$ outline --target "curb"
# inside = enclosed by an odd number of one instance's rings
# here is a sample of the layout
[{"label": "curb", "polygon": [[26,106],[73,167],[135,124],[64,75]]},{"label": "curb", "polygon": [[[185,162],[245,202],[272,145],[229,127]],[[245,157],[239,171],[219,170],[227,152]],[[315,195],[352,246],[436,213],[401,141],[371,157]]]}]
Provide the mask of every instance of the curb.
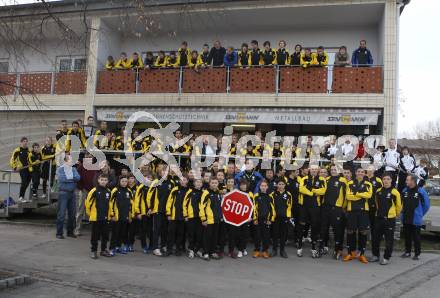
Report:
[{"label": "curb", "polygon": [[33,282],[32,278],[28,275],[18,275],[16,276],[3,279],[0,280],[0,291],[3,290],[10,288],[14,288],[18,286],[28,285],[32,283]]},{"label": "curb", "polygon": [[28,226],[45,227],[54,227],[57,225],[55,224],[44,223],[40,223],[34,222],[36,223],[30,222],[17,221],[5,220],[1,220],[0,218],[0,224],[7,225],[21,225]]}]

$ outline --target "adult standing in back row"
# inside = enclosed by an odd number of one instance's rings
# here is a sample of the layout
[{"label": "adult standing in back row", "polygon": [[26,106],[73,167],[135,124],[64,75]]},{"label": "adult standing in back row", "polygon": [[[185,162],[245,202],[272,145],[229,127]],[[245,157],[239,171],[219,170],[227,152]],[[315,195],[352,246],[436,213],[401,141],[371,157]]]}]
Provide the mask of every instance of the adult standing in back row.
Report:
[{"label": "adult standing in back row", "polygon": [[212,47],[210,51],[208,61],[210,62],[207,64],[214,66],[214,67],[223,65],[224,59],[226,53],[226,49],[220,45],[222,44],[218,40],[214,42],[214,46]]},{"label": "adult standing in back row", "polygon": [[359,48],[354,51],[352,55],[352,66],[365,67],[373,64],[373,60],[371,52],[366,46],[366,40],[362,40],[361,39]]}]

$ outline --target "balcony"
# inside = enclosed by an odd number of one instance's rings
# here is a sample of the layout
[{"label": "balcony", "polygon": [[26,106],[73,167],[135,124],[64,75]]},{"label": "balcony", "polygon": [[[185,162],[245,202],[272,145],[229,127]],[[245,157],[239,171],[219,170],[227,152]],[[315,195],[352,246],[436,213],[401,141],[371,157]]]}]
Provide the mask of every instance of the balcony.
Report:
[{"label": "balcony", "polygon": [[0,74],[0,82],[4,82],[0,86],[0,95],[12,95],[19,94],[24,95],[28,94],[37,95],[47,95],[84,94],[86,93],[87,79],[87,73],[84,71],[80,71],[76,72],[38,72],[26,73],[4,74]]},{"label": "balcony", "polygon": [[195,70],[187,68],[173,69],[152,69],[136,71],[125,70],[113,71],[99,71],[96,94],[133,94],[156,93],[258,93],[316,93],[320,94],[335,93],[361,93],[378,94],[383,93],[383,70],[381,66],[365,67],[331,67],[321,68],[317,67],[305,69],[298,67],[282,66],[284,67],[228,68],[207,68]]}]

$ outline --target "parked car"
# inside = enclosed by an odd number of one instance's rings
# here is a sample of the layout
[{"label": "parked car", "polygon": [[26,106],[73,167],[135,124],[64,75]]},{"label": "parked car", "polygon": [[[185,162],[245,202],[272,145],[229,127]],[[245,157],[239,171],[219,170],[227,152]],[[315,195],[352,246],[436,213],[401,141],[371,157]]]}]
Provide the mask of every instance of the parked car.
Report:
[{"label": "parked car", "polygon": [[430,196],[440,196],[440,182],[438,181],[431,180],[427,180],[424,187],[427,192]]}]

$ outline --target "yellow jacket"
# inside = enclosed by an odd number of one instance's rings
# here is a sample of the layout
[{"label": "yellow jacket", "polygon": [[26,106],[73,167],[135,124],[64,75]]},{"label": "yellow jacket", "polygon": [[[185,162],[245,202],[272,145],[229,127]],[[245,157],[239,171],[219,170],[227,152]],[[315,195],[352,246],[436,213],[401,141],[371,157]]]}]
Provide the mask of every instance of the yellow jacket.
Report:
[{"label": "yellow jacket", "polygon": [[137,187],[136,191],[134,203],[134,210],[136,215],[147,215],[148,209],[149,211],[148,198],[148,194],[150,190],[150,187],[145,185],[142,183]]},{"label": "yellow jacket", "polygon": [[382,188],[378,189],[375,195],[376,207],[377,207],[376,212],[376,216],[381,217],[391,218],[395,218],[401,213],[402,207],[402,203],[400,194],[396,188],[392,187],[387,189],[382,187]]},{"label": "yellow jacket", "polygon": [[138,65],[134,65],[134,59],[132,58],[130,58],[128,62],[129,68],[144,68],[144,65],[142,60],[139,56],[138,58]]},{"label": "yellow jacket", "polygon": [[212,224],[220,222],[222,218],[221,203],[222,198],[220,193],[212,190],[205,190],[202,195],[202,197],[199,206],[199,212],[200,220],[203,222],[207,221],[207,224]]},{"label": "yellow jacket", "polygon": [[156,59],[155,63],[154,64],[155,67],[166,67],[168,64],[168,57],[166,56],[162,59],[158,56]]},{"label": "yellow jacket", "polygon": [[120,59],[118,60],[117,61],[114,67],[116,69],[130,69],[131,67],[130,61],[127,57],[125,60]]},{"label": "yellow jacket", "polygon": [[186,55],[188,64],[188,66],[191,59],[191,50],[188,48],[186,48],[186,53],[183,52],[184,50],[180,48],[179,48],[176,54],[179,59],[179,67],[180,65],[180,60],[181,54],[184,55]]},{"label": "yellow jacket", "polygon": [[345,199],[347,184],[347,180],[343,177],[338,176],[336,177],[330,176],[326,178],[326,184],[327,186],[325,194],[323,198],[323,204],[333,206],[339,207],[343,207]]},{"label": "yellow jacket", "polygon": [[175,186],[171,191],[168,197],[166,207],[166,215],[172,219],[170,220],[183,220],[184,218],[184,203],[185,199],[189,194],[192,190],[191,189],[186,187],[184,188],[180,186]]},{"label": "yellow jacket", "polygon": [[349,212],[355,210],[360,210],[369,211],[369,206],[368,201],[372,196],[372,186],[370,182],[365,180],[359,182],[359,181],[354,180],[348,182],[347,187],[346,199],[347,201],[347,211]]},{"label": "yellow jacket", "polygon": [[314,65],[314,58],[313,53],[308,57],[305,56],[305,53],[301,53],[300,59],[300,63],[302,67],[307,67],[311,65]]},{"label": "yellow jacket", "polygon": [[312,64],[312,65],[319,66],[327,66],[328,64],[328,55],[325,51],[323,54],[323,61],[320,62],[318,59],[319,58],[317,53],[312,53],[312,59],[313,57]]},{"label": "yellow jacket", "polygon": [[[27,148],[25,148],[17,147],[13,152],[10,159],[10,167],[14,169],[18,169],[18,170],[23,167],[28,166],[32,163],[30,162],[31,156],[31,151]],[[29,171],[32,171],[31,167],[29,167]]]},{"label": "yellow jacket", "polygon": [[[89,218],[89,221],[102,221],[106,220],[111,217],[110,208],[110,196],[111,194],[109,189],[100,187],[95,187],[89,191],[88,195],[85,202],[86,213]],[[97,207],[97,206],[99,206],[99,211]]]},{"label": "yellow jacket", "polygon": [[178,56],[177,55],[174,61],[171,60],[171,57],[167,56],[167,62],[166,66],[169,67],[171,67],[176,68],[180,66],[180,57]]},{"label": "yellow jacket", "polygon": [[299,189],[299,196],[298,201],[299,205],[316,206],[321,206],[322,198],[325,194],[327,188],[327,184],[325,178],[318,176],[313,177],[310,175],[304,177],[299,180],[300,184]]},{"label": "yellow jacket", "polygon": [[80,148],[85,148],[86,143],[87,141],[85,136],[84,131],[80,126],[75,134],[72,128],[69,129],[67,133],[65,144],[65,150],[66,152],[70,152],[71,148],[71,136],[74,135],[78,137],[80,141]]},{"label": "yellow jacket", "polygon": [[[110,198],[109,217],[113,219],[115,221],[119,221],[119,217],[120,213],[118,207],[118,201],[117,203],[118,198],[118,194],[119,188],[115,187],[111,192]],[[130,205],[129,206],[129,215],[128,219],[130,220],[134,217],[133,208],[133,194],[130,188],[127,188],[127,192]]]}]

